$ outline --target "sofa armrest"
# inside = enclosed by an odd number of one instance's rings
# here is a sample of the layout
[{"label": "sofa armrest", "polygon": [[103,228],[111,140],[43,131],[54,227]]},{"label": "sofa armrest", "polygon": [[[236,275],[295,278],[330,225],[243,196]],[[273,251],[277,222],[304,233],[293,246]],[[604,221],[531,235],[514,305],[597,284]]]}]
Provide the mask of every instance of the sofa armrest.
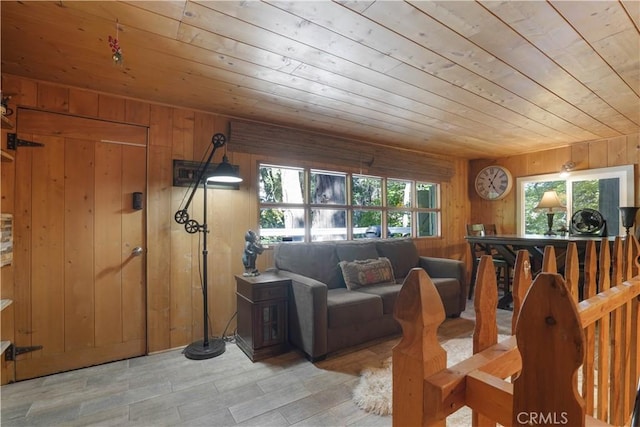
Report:
[{"label": "sofa armrest", "polygon": [[454,277],[463,281],[466,276],[466,268],[464,262],[457,260],[443,258],[420,256],[419,259],[419,266],[425,270],[432,278],[450,278]]},{"label": "sofa armrest", "polygon": [[327,285],[314,279],[284,270],[277,270],[278,274],[291,279],[291,288],[289,302],[289,316],[288,323],[289,341],[295,346],[304,351],[312,361],[324,357],[327,353],[327,329],[328,325],[327,318],[328,313],[327,306]]},{"label": "sofa armrest", "polygon": [[468,292],[467,287],[468,286],[466,278],[467,273],[465,264],[463,261],[444,258],[421,256],[419,258],[419,266],[425,270],[431,278],[456,278],[460,284],[460,311],[464,311]]}]

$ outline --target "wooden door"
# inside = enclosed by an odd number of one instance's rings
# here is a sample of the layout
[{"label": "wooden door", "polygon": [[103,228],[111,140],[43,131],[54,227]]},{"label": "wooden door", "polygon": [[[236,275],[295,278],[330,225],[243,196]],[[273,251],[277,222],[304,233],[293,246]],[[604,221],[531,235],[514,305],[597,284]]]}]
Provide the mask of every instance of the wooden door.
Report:
[{"label": "wooden door", "polygon": [[16,348],[43,347],[18,356],[16,363],[16,379],[20,380],[146,354],[145,303],[145,210],[133,209],[133,192],[145,193],[147,128],[30,110],[19,110],[19,138],[44,144],[40,147],[18,146],[16,155],[15,216]]}]

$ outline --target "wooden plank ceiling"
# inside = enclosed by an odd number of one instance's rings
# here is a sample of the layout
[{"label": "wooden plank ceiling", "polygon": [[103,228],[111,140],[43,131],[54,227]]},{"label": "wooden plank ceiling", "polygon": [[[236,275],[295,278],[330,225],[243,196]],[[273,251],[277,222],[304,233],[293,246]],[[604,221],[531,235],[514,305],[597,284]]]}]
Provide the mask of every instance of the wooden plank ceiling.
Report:
[{"label": "wooden plank ceiling", "polygon": [[[415,1],[291,1],[180,1],[168,2],[63,1],[47,2],[1,1],[1,58],[2,72],[225,115],[325,133],[358,140],[468,158],[500,157],[563,146],[576,142],[615,137],[640,132],[640,1],[533,1],[529,2]],[[113,64],[108,36],[119,37],[124,59],[122,66]]]}]

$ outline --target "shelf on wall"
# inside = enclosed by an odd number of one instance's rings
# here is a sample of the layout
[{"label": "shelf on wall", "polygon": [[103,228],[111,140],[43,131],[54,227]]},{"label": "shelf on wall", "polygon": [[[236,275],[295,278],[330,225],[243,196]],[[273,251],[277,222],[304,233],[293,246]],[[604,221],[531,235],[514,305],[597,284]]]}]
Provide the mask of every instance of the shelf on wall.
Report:
[{"label": "shelf on wall", "polygon": [[4,115],[0,115],[1,121],[1,127],[5,129],[13,129],[14,127],[13,123],[5,116]]},{"label": "shelf on wall", "polygon": [[7,152],[3,150],[1,150],[1,157],[2,161],[12,162],[14,159],[13,155],[12,155]]}]

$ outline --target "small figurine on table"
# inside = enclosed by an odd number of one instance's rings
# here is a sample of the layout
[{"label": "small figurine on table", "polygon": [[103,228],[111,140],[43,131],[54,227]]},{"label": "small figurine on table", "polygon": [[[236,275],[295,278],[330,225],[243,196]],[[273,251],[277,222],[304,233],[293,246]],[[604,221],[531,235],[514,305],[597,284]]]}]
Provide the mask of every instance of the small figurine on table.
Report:
[{"label": "small figurine on table", "polygon": [[262,253],[264,249],[258,239],[258,236],[250,229],[245,235],[245,245],[244,252],[242,257],[242,261],[244,265],[245,270],[242,276],[258,276],[260,273],[258,269],[256,268],[255,263],[258,255]]}]

